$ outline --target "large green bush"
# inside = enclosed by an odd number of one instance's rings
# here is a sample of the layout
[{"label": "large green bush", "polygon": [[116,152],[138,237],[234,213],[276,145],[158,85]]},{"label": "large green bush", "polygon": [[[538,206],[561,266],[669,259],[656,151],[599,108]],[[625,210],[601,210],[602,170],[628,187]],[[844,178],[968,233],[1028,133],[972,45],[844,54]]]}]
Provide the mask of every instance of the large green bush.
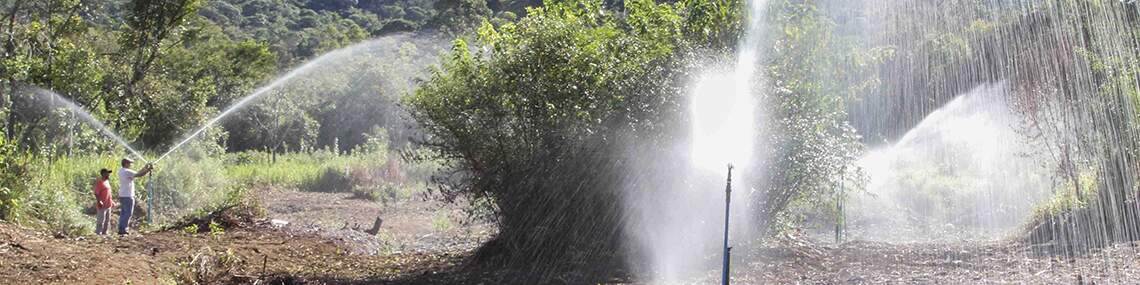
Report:
[{"label": "large green bush", "polygon": [[493,200],[501,233],[478,253],[477,258],[488,263],[527,268],[537,278],[550,277],[544,274],[585,267],[590,263],[613,261],[622,236],[619,194],[627,161],[632,158],[625,147],[639,141],[651,146],[671,139],[680,129],[681,103],[692,68],[690,55],[699,50],[721,53],[728,49],[710,42],[720,30],[738,27],[735,1],[683,1],[667,5],[643,0],[626,2],[622,12],[603,9],[601,1],[575,1],[555,3],[528,11],[527,18],[496,28],[484,23],[475,46],[460,40],[434,75],[408,101],[412,113],[430,136],[428,144],[443,157],[452,159],[451,176],[442,177],[441,192],[449,197],[463,196],[474,202]]}]

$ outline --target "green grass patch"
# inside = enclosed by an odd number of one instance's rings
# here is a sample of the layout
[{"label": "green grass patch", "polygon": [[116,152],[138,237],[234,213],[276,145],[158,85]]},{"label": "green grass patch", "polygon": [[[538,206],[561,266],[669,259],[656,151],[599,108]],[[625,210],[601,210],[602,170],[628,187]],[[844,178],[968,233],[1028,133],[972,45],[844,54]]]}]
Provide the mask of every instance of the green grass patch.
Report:
[{"label": "green grass patch", "polygon": [[[164,224],[218,205],[238,200],[254,185],[269,185],[309,191],[353,193],[356,197],[385,203],[410,198],[416,191],[423,191],[428,174],[433,167],[430,163],[404,164],[398,157],[390,155],[384,144],[362,148],[352,154],[340,154],[325,150],[302,153],[272,154],[260,152],[226,153],[195,145],[190,145],[183,150],[173,153],[156,165],[154,173],[136,180],[136,203],[141,209],[151,209],[154,225],[141,225],[140,229],[159,228]],[[97,153],[47,159],[33,154],[16,152],[14,147],[0,141],[0,183],[0,219],[67,235],[79,235],[92,233],[94,221],[93,212],[94,199],[92,188],[101,168],[111,169],[112,195],[117,196],[119,163],[123,155],[111,153]],[[147,212],[136,212],[137,219],[144,220]],[[142,163],[137,163],[136,170],[142,168]],[[417,177],[409,179],[408,172]]]},{"label": "green grass patch", "polygon": [[[323,192],[341,192],[351,190],[348,188],[336,188],[343,186],[338,184],[343,177],[348,176],[348,170],[357,168],[378,167],[382,166],[385,162],[386,155],[369,154],[351,155],[339,155],[333,152],[324,150],[308,153],[291,153],[274,155],[261,152],[247,152],[228,155],[233,163],[226,166],[226,175],[236,182],[247,185],[268,185],[298,188]],[[319,186],[329,186],[336,189],[326,190],[319,190]]]},{"label": "green grass patch", "polygon": [[[415,193],[426,190],[426,183],[440,163],[428,160],[414,160],[409,163],[380,147],[362,147],[350,154],[338,154],[325,150],[306,153],[290,153],[273,155],[261,152],[248,152],[228,155],[228,160],[233,162],[226,166],[226,174],[230,180],[243,185],[267,185],[315,192],[352,193],[358,198],[387,203],[411,198]],[[424,150],[415,150],[410,155],[421,155]]]},{"label": "green grass patch", "polygon": [[433,217],[432,222],[432,226],[435,231],[442,232],[448,231],[454,228],[454,225],[451,220],[450,215],[445,211],[438,211]]},{"label": "green grass patch", "polygon": [[1082,208],[1087,206],[1089,202],[1094,200],[1097,196],[1099,175],[1090,170],[1084,170],[1079,176],[1080,188],[1083,192],[1078,195],[1074,186],[1075,181],[1067,180],[1060,184],[1054,191],[1055,195],[1050,199],[1040,204],[1033,209],[1033,213],[1028,223],[1029,228],[1035,226],[1051,218],[1062,216],[1074,210]]}]

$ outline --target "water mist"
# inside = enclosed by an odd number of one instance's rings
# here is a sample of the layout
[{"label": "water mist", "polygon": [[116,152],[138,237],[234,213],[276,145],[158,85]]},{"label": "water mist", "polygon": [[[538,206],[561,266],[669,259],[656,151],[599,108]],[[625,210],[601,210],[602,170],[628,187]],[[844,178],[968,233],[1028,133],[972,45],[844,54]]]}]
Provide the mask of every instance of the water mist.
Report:
[{"label": "water mist", "polygon": [[650,183],[632,183],[625,192],[625,202],[629,217],[628,229],[634,253],[630,262],[640,275],[654,283],[686,283],[721,266],[725,199],[724,184],[728,164],[734,165],[731,222],[730,246],[750,238],[752,216],[748,207],[750,168],[754,163],[755,136],[757,132],[756,97],[753,91],[758,89],[757,59],[759,54],[766,0],[748,1],[749,9],[747,32],[740,42],[736,61],[731,70],[708,70],[695,80],[688,93],[690,126],[688,141],[676,143],[670,154],[639,163],[638,172],[650,169],[672,172],[670,176]]},{"label": "water mist", "polygon": [[51,91],[34,87],[27,87],[23,89],[29,91],[36,96],[36,103],[45,105],[52,108],[66,108],[73,114],[97,129],[102,133],[115,141],[133,155],[136,159],[147,160],[123,138],[96,118],[85,109],[79,106],[73,102]]},{"label": "water mist", "polygon": [[1050,175],[1040,146],[1029,143],[1016,131],[1019,121],[1007,105],[1009,88],[1006,83],[980,86],[960,96],[929,115],[894,144],[872,150],[858,161],[869,177],[867,192],[853,196],[849,220],[853,237],[859,239],[898,242],[991,240],[1002,236],[1021,226],[1039,202],[1050,197]]},{"label": "water mist", "polygon": [[214,126],[222,120],[269,94],[273,94],[273,91],[289,85],[303,78],[315,76],[332,68],[336,68],[350,60],[361,60],[356,57],[361,55],[377,53],[381,49],[397,47],[401,44],[412,40],[427,42],[432,42],[432,39],[418,39],[405,35],[398,35],[374,39],[328,52],[278,77],[268,84],[260,87],[250,94],[239,99],[214,117],[198,128],[184,136],[181,140],[155,160],[155,163],[163,159],[200,135],[206,130]]}]

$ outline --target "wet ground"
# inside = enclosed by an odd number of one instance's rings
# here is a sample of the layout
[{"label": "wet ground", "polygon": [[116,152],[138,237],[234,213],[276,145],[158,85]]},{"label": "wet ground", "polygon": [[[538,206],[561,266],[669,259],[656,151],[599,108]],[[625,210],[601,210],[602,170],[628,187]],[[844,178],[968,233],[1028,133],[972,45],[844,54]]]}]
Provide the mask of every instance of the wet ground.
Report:
[{"label": "wet ground", "polygon": [[[442,203],[428,199],[419,194],[398,201],[383,203],[355,197],[349,193],[306,192],[284,189],[262,189],[257,194],[266,210],[268,218],[288,222],[287,229],[293,232],[312,233],[336,239],[343,239],[353,246],[356,254],[384,254],[410,252],[432,252],[442,250],[470,250],[487,240],[494,232],[492,225],[469,219],[459,206]],[[379,231],[375,236],[364,232],[373,227],[378,217],[383,220]]]},{"label": "wet ground", "polygon": [[[877,242],[853,241],[840,244],[825,244],[801,237],[783,236],[776,241],[734,254],[741,254],[733,268],[733,282],[740,284],[1131,284],[1140,281],[1140,252],[1135,244],[1123,244],[1077,257],[1045,256],[1034,254],[1029,247],[1006,242],[976,243],[926,243],[896,244]],[[693,283],[700,284],[721,281],[718,269]]]},{"label": "wet ground", "polygon": [[[406,282],[413,277],[454,268],[492,233],[486,224],[466,223],[460,210],[456,207],[414,198],[387,204],[354,198],[348,193],[321,193],[276,189],[258,189],[255,193],[266,210],[267,218],[215,234],[205,233],[190,234],[178,229],[120,236],[61,238],[0,221],[0,284],[189,284],[242,284],[259,283],[288,284],[341,284]],[[373,235],[365,233],[378,215],[384,220],[379,233]],[[289,221],[282,227],[280,221]]]},{"label": "wet ground", "polygon": [[[217,234],[189,234],[176,230],[121,237],[101,238],[92,237],[62,238],[0,222],[0,284],[127,284],[176,284],[196,282],[206,284],[479,284],[511,284],[513,272],[464,272],[460,266],[491,233],[488,225],[464,224],[460,210],[421,200],[411,200],[389,205],[353,198],[348,194],[303,192],[269,189],[258,193],[271,219],[289,221],[288,227],[275,226],[267,219]],[[1133,244],[1123,244],[1077,257],[1040,256],[1032,254],[1027,247],[1008,242],[892,243],[854,241],[837,244],[824,243],[802,235],[783,235],[768,242],[751,246],[741,245],[734,252],[732,279],[735,284],[1124,284],[1140,281],[1140,251]],[[707,284],[720,282],[719,255],[712,255],[707,272],[678,283]],[[362,229],[370,227],[377,215],[384,219],[380,234],[372,236],[354,228],[358,223]],[[653,279],[633,276],[613,282],[643,284]]]}]

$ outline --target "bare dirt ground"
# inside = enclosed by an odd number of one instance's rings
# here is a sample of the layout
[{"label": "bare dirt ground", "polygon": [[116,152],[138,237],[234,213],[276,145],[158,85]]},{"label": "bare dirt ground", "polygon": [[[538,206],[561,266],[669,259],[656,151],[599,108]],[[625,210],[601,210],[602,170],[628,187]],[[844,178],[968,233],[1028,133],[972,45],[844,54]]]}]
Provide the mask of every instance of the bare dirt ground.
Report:
[{"label": "bare dirt ground", "polygon": [[[801,237],[784,236],[772,242],[738,253],[743,255],[735,259],[732,282],[743,284],[1135,284],[1140,281],[1140,253],[1135,244],[1119,245],[1077,257],[1043,256],[1033,254],[1028,247],[1007,242],[997,242],[985,244],[967,243],[932,243],[894,244],[875,242],[855,241],[834,245],[823,245]],[[694,283],[720,282],[720,271],[715,271]]]},{"label": "bare dirt ground", "polygon": [[[219,234],[204,233],[190,234],[178,229],[125,236],[61,238],[0,221],[0,284],[89,284],[100,283],[123,284],[249,283],[284,284],[425,283],[423,276],[454,269],[474,248],[492,234],[487,224],[467,223],[457,208],[415,198],[387,205],[357,198],[345,193],[319,193],[259,188],[256,195],[265,207],[267,218],[254,223],[228,229]],[[364,229],[370,228],[378,215],[385,220],[378,235],[370,235],[352,227],[357,224]],[[284,227],[272,225],[271,218],[290,222]]]},{"label": "bare dirt ground", "polygon": [[467,252],[402,253],[385,255],[353,255],[348,246],[318,235],[306,234],[292,234],[287,231],[260,227],[232,230],[215,237],[208,234],[189,235],[179,232],[162,232],[116,238],[59,239],[5,224],[0,226],[0,284],[161,284],[201,282],[206,284],[221,283],[253,283],[257,281],[277,281],[271,284],[336,283],[350,283],[362,280],[389,281],[424,272],[433,272],[454,266]]},{"label": "bare dirt ground", "polygon": [[[327,193],[272,189],[261,189],[257,194],[266,210],[268,218],[287,221],[290,231],[315,233],[331,238],[340,238],[356,246],[355,254],[381,254],[411,252],[433,252],[441,250],[469,250],[486,241],[494,232],[493,226],[468,219],[466,214],[458,207],[426,199],[420,195],[415,195],[411,198],[386,204],[355,197],[349,193]],[[362,232],[372,227],[378,216],[384,221],[379,232],[375,237]]]},{"label": "bare dirt ground", "polygon": [[[267,189],[257,191],[269,218],[229,229],[220,234],[189,234],[177,229],[122,237],[94,237],[62,238],[0,222],[0,284],[183,284],[187,283],[212,284],[495,284],[512,283],[512,271],[470,271],[463,266],[473,249],[491,234],[489,225],[463,224],[459,210],[417,199],[387,205],[353,198],[348,194],[303,192]],[[931,243],[897,244],[855,241],[839,244],[822,244],[805,237],[787,235],[766,243],[734,250],[733,282],[739,284],[1126,284],[1140,281],[1140,253],[1134,245],[1120,245],[1075,258],[1032,255],[1026,247],[1008,243]],[[720,283],[718,266],[687,283],[697,284]],[[367,229],[377,215],[384,219],[380,234],[373,236],[351,228],[356,225]],[[287,227],[274,227],[268,219],[289,220]]]}]

